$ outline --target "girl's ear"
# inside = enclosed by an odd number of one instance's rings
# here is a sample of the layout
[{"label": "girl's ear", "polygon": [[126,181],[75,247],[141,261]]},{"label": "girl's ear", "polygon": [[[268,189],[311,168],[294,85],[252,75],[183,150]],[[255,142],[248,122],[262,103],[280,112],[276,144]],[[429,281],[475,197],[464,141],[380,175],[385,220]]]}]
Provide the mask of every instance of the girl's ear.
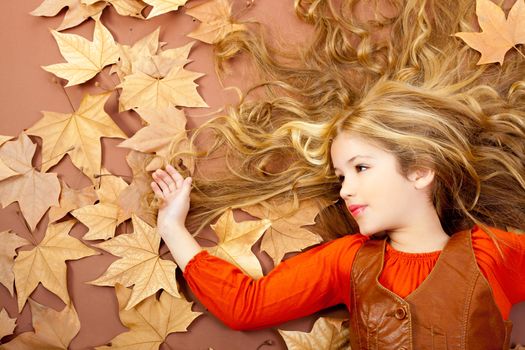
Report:
[{"label": "girl's ear", "polygon": [[434,169],[423,167],[419,167],[409,173],[407,177],[414,185],[415,189],[423,189],[431,185],[434,179],[435,173]]}]

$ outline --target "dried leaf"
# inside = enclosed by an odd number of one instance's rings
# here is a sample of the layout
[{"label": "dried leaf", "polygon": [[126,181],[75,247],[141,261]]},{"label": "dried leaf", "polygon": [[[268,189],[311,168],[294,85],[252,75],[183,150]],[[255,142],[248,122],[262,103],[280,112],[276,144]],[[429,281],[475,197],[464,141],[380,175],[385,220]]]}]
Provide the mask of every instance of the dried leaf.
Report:
[{"label": "dried leaf", "polygon": [[209,107],[196,90],[197,85],[192,81],[201,77],[205,74],[188,71],[178,66],[172,68],[168,74],[163,78],[155,78],[141,72],[140,71],[125,77],[123,82],[116,87],[122,88],[120,99],[123,110],[134,109],[165,109],[171,104],[175,106],[198,107]]},{"label": "dried leaf", "polygon": [[117,62],[119,53],[117,45],[116,45],[110,32],[100,21],[96,21],[94,31],[92,42],[76,34],[65,34],[52,30],[52,33],[59,47],[61,54],[68,62],[44,66],[43,69],[69,81],[66,86],[69,86],[80,84],[92,78],[102,70],[107,65]]},{"label": "dried leaf", "polygon": [[82,238],[86,240],[107,239],[114,237],[117,226],[131,217],[129,213],[125,213],[119,206],[117,200],[122,191],[126,189],[128,185],[122,178],[112,175],[104,169],[100,181],[100,188],[96,190],[97,195],[99,199],[99,203],[92,205],[86,205],[71,212],[72,215],[89,228],[89,230]]},{"label": "dried leaf", "polygon": [[10,335],[12,334],[16,326],[16,318],[10,318],[6,310],[2,309],[0,312],[0,339],[1,339],[5,336]]},{"label": "dried leaf", "polygon": [[251,248],[255,243],[272,224],[268,219],[238,222],[234,220],[232,209],[228,209],[218,220],[215,224],[211,226],[219,238],[219,243],[215,246],[205,248],[208,252],[237,266],[245,273],[254,278],[258,278],[263,276],[262,270],[259,262],[256,256],[252,253]]},{"label": "dried leaf", "polygon": [[186,10],[186,14],[198,19],[198,20],[202,22],[194,31],[190,32],[187,36],[194,38],[209,44],[213,44],[225,37],[228,33],[236,31],[244,30],[247,28],[242,24],[233,23],[231,12],[231,3],[227,0],[212,0]]},{"label": "dried leaf", "polygon": [[20,312],[23,308],[28,297],[34,290],[40,281],[46,289],[59,296],[64,303],[68,304],[70,300],[67,289],[66,272],[66,260],[77,260],[85,257],[99,254],[98,252],[88,247],[77,239],[68,235],[68,233],[76,222],[75,220],[70,220],[48,225],[44,239],[30,251],[20,251],[15,261],[14,268],[15,282],[18,298],[18,307]]},{"label": "dried leaf", "polygon": [[[0,181],[1,181],[15,175],[18,175],[18,173],[14,171],[14,170],[10,168],[0,159]],[[0,135],[0,146],[6,142],[7,141],[13,138],[12,136],[8,136]]]},{"label": "dried leaf", "polygon": [[271,221],[271,226],[264,235],[261,245],[261,251],[266,251],[273,260],[275,265],[279,264],[286,253],[290,252],[299,251],[305,248],[322,242],[322,238],[316,234],[309,231],[301,226],[306,225],[311,225],[315,223],[315,218],[321,209],[317,206],[315,201],[311,200],[307,200],[299,202],[299,208],[296,212],[292,212],[294,202],[290,201],[274,201],[258,205],[246,207],[241,209],[254,216],[267,219]]},{"label": "dried leaf", "polygon": [[[138,130],[133,136],[119,144],[118,147],[124,147],[147,153],[154,153],[166,159],[174,149],[188,149],[186,125],[187,120],[183,111],[170,105],[166,108],[161,110],[142,110],[138,111],[142,119],[146,121],[148,125]],[[186,165],[192,162],[190,158],[186,157],[182,159]]]},{"label": "dried leaf", "polygon": [[100,346],[95,349],[126,349],[145,350],[158,349],[170,333],[187,331],[187,327],[202,313],[191,311],[192,302],[188,302],[183,298],[176,298],[162,291],[158,302],[154,294],[140,303],[134,308],[129,310],[124,306],[128,305],[132,295],[132,291],[120,284],[116,284],[115,289],[119,304],[119,310],[120,318],[123,324],[131,330],[121,334],[111,340],[111,346]]},{"label": "dried leaf", "polygon": [[70,188],[65,181],[59,179],[61,186],[61,191],[59,199],[59,206],[52,206],[49,210],[48,216],[49,218],[49,223],[55,222],[73,210],[89,205],[91,205],[98,199],[93,185],[87,186],[78,190]]},{"label": "dried leaf", "polygon": [[152,180],[150,175],[144,167],[145,160],[147,155],[143,153],[135,151],[130,151],[126,157],[126,161],[132,170],[133,174],[133,179],[129,186],[121,192],[117,202],[124,213],[124,215],[129,215],[130,217],[132,212],[151,226],[156,226],[156,221],[157,215],[156,210],[153,210],[150,203],[146,203],[145,198],[149,193],[153,193],[151,189],[150,183]]},{"label": "dried leaf", "polygon": [[117,282],[127,286],[134,285],[132,294],[126,306],[126,311],[156,292],[161,288],[176,297],[180,297],[175,277],[176,265],[173,261],[161,259],[159,255],[160,235],[151,227],[136,216],[132,214],[132,220],[134,232],[130,234],[121,234],[110,240],[96,245],[114,255],[122,258],[113,262],[104,274],[95,280],[88,282],[93,285],[104,286],[114,286]]},{"label": "dried leaf", "polygon": [[33,327],[36,332],[23,332],[7,344],[2,345],[2,349],[9,350],[32,349],[52,350],[61,349],[67,350],[71,341],[80,330],[80,323],[77,313],[72,304],[67,304],[62,311],[58,312],[51,308],[46,307],[29,298],[31,308]]},{"label": "dried leaf", "polygon": [[461,38],[471,47],[481,53],[481,57],[477,65],[495,62],[503,63],[504,57],[507,51],[516,45],[525,43],[525,27],[523,24],[525,20],[525,2],[522,0],[517,0],[512,7],[510,11],[507,20],[502,9],[490,0],[477,0],[476,5],[476,12],[482,33],[462,32],[455,33],[454,35]]},{"label": "dried leaf", "polygon": [[91,178],[93,184],[97,182],[94,175],[100,173],[101,161],[101,152],[100,137],[108,137],[127,138],[123,131],[118,127],[104,110],[104,106],[111,93],[102,93],[104,94],[92,95],[86,94],[83,98],[77,111],[70,114],[65,114],[53,112],[43,112],[44,117],[26,131],[29,134],[41,137],[43,141],[42,148],[42,171],[46,171],[51,167],[59,162],[66,153],[71,157],[73,164]]},{"label": "dried leaf", "polygon": [[[0,283],[4,285],[8,290],[11,296],[14,296],[13,291],[14,276],[13,272],[14,258],[17,254],[16,249],[24,245],[30,244],[30,242],[10,231],[6,231],[0,232],[0,279]],[[2,338],[1,334],[0,338]]]},{"label": "dried leaf", "polygon": [[116,72],[121,80],[122,81],[125,76],[132,73],[132,62],[133,62],[139,59],[143,56],[151,56],[156,54],[159,48],[159,41],[160,26],[157,29],[135,43],[131,46],[117,44],[119,49],[119,61],[112,67],[111,72]]},{"label": "dried leaf", "polygon": [[188,0],[145,0],[143,1],[154,7],[149,14],[147,18],[148,19],[168,12],[177,10],[179,7],[184,5]]},{"label": "dried leaf", "polygon": [[341,319],[321,317],[315,322],[311,332],[307,333],[298,331],[288,331],[278,330],[286,343],[288,350],[302,350],[313,349],[336,350],[350,350],[349,337],[349,330],[347,327],[343,327],[342,324],[345,320]]},{"label": "dried leaf", "polygon": [[36,144],[34,144],[26,134],[21,133],[17,140],[5,143],[0,149],[0,158],[8,167],[12,169],[20,175],[10,177],[0,182],[0,203],[4,207],[15,201],[18,201],[21,211],[31,230],[35,229],[37,224],[50,206],[54,206],[58,205],[58,199],[60,191],[60,185],[56,173],[42,173],[33,168],[32,163],[32,159],[36,149]]},{"label": "dried leaf", "polygon": [[[142,15],[142,11],[147,5],[143,1],[137,0],[105,0],[104,2],[109,4],[113,6],[119,15],[126,16],[130,16],[142,19],[145,17]],[[88,5],[93,5],[97,3],[101,2],[101,0],[81,0],[82,3]]]},{"label": "dried leaf", "polygon": [[52,17],[57,15],[64,7],[68,7],[67,12],[62,22],[57,29],[59,31],[76,26],[89,18],[98,19],[103,10],[108,5],[104,2],[97,1],[91,5],[87,6],[81,3],[81,0],[44,0],[39,6],[29,14],[36,16],[43,16]]}]

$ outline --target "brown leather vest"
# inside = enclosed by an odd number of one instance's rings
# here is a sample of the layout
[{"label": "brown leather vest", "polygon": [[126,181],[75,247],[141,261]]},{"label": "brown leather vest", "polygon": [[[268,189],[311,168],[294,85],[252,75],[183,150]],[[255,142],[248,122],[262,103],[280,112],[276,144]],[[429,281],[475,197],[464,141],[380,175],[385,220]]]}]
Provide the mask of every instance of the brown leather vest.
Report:
[{"label": "brown leather vest", "polygon": [[350,341],[352,350],[410,350],[452,350],[461,349],[478,350],[509,350],[512,325],[511,320],[504,320],[494,300],[490,285],[478,267],[472,246],[471,231],[467,230],[452,235],[441,253],[432,271],[416,290],[403,299],[379,283],[380,274],[383,268],[386,239],[376,240],[368,240],[359,250],[354,261],[351,274],[351,294]]}]

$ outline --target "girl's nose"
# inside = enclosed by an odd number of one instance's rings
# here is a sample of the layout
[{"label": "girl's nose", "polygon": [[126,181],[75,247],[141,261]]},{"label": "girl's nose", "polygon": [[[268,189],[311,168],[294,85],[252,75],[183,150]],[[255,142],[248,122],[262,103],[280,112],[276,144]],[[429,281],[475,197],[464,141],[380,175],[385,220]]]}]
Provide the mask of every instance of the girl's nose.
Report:
[{"label": "girl's nose", "polygon": [[354,187],[350,185],[349,181],[345,179],[342,183],[341,186],[340,193],[340,197],[344,199],[353,196],[355,191],[353,188]]}]

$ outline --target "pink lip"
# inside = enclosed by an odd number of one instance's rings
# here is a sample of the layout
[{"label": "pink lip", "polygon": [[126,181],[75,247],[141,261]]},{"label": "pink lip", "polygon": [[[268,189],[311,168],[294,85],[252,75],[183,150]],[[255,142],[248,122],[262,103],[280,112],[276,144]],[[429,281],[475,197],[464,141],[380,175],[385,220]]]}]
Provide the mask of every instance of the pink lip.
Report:
[{"label": "pink lip", "polygon": [[352,215],[355,216],[359,214],[365,209],[366,205],[349,205],[348,208]]}]

